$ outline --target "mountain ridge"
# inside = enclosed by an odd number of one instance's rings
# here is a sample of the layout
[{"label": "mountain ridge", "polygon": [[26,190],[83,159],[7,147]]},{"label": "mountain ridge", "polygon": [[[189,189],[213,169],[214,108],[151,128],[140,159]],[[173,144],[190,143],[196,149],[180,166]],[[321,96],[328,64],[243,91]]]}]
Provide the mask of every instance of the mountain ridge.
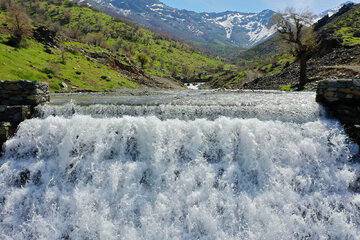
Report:
[{"label": "mountain ridge", "polygon": [[114,11],[119,14],[136,22],[156,28],[187,40],[193,42],[227,46],[235,46],[243,48],[248,48],[268,39],[276,30],[269,26],[272,16],[275,12],[268,9],[258,13],[247,13],[235,11],[227,11],[218,13],[214,12],[210,13],[205,12],[199,13],[192,11],[176,9],[168,6],[157,0],[152,0],[148,1],[138,0],[129,2],[113,0],[80,0],[80,1],[94,6],[98,5]]},{"label": "mountain ridge", "polygon": [[[153,27],[191,42],[201,44],[208,44],[220,46],[233,46],[246,49],[257,45],[271,38],[276,32],[276,28],[271,23],[271,18],[275,11],[267,9],[257,13],[247,13],[238,11],[210,12],[198,12],[174,8],[167,5],[158,0],[135,0],[131,1],[109,0],[76,0],[93,6],[97,5],[106,8],[134,21],[147,26]],[[319,19],[328,14],[333,14],[342,6],[350,2],[350,1],[332,9],[327,10],[315,16],[314,20]]]}]

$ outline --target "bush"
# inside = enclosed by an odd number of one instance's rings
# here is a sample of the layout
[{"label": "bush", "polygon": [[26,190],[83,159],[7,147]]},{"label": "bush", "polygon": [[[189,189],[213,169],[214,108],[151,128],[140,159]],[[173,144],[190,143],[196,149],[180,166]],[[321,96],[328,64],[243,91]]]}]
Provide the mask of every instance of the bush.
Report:
[{"label": "bush", "polygon": [[32,27],[30,19],[26,12],[21,5],[17,4],[12,4],[7,10],[5,21],[12,35],[8,43],[10,45],[14,47],[19,47],[24,37],[30,36],[32,32]]},{"label": "bush", "polygon": [[144,70],[144,68],[149,61],[149,60],[148,56],[144,53],[139,53],[136,57],[136,59],[140,62],[141,66],[141,68],[143,68]]},{"label": "bush", "polygon": [[53,63],[49,63],[42,71],[44,73],[49,75],[47,76],[52,75],[53,75],[53,76],[59,73],[61,69],[60,68],[57,64]]},{"label": "bush", "polygon": [[91,33],[87,35],[85,41],[90,44],[97,46],[101,46],[102,47],[104,46],[105,38],[103,33],[99,32],[100,33]]}]

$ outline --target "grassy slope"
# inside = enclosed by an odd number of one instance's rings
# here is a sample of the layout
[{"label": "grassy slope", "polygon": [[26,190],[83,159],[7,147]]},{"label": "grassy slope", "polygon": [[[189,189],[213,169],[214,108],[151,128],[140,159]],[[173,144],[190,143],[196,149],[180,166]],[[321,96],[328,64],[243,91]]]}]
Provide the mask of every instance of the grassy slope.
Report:
[{"label": "grassy slope", "polygon": [[[53,54],[46,53],[43,45],[33,40],[27,40],[28,47],[16,49],[0,43],[0,65],[1,79],[10,80],[20,80],[43,81],[49,82],[52,90],[60,90],[59,82],[63,82],[81,89],[104,90],[108,90],[122,86],[125,87],[136,87],[138,84],[129,80],[124,76],[118,72],[111,69],[107,66],[99,63],[88,61],[84,55],[66,52],[66,64],[60,63],[61,59],[61,53],[57,50],[52,50]],[[107,76],[107,79],[102,79],[101,76]]]},{"label": "grassy slope", "polygon": [[254,60],[247,63],[244,67],[240,67],[238,71],[229,73],[225,76],[221,76],[217,78],[215,78],[207,84],[207,87],[214,88],[225,88],[234,89],[241,88],[244,83],[254,80],[259,77],[264,77],[276,75],[289,65],[295,61],[294,57],[288,54],[277,54],[264,59],[265,60]]},{"label": "grassy slope", "polygon": [[[244,82],[254,80],[257,76],[268,77],[281,73],[284,69],[295,61],[294,57],[288,54],[279,54],[271,56],[263,60],[256,60],[270,52],[275,53],[271,50],[279,47],[280,42],[276,39],[269,40],[252,49],[242,52],[236,60],[240,63],[245,63],[241,70],[238,72],[230,74],[227,78],[215,79],[208,84],[208,87],[233,88],[240,88]],[[324,27],[328,30],[332,30],[330,32],[341,38],[343,46],[355,46],[360,45],[360,6],[357,6],[352,10]],[[316,76],[309,76],[309,79],[328,78],[333,72],[321,69]],[[285,90],[290,90],[290,86],[288,85],[282,87]],[[333,65],[333,63],[329,61],[328,65]],[[328,37],[333,37],[330,34]]]},{"label": "grassy slope", "polygon": [[[41,11],[29,9],[32,19],[38,19],[42,16],[47,16],[46,24],[60,23],[65,30],[71,29],[80,32],[86,27],[89,31],[88,35],[101,33],[105,35],[103,42],[99,48],[89,44],[78,42],[64,41],[62,45],[78,49],[86,49],[91,52],[108,52],[120,58],[125,54],[138,64],[136,56],[139,52],[144,52],[148,55],[150,62],[145,66],[145,71],[155,75],[167,77],[171,76],[182,77],[184,73],[195,76],[210,69],[215,69],[223,63],[194,50],[185,44],[163,37],[134,25],[117,20],[110,16],[82,6],[69,6],[66,1],[60,5],[49,4],[45,1],[40,1]],[[54,54],[45,53],[44,45],[28,39],[29,47],[20,49],[15,49],[0,42],[0,62],[1,78],[15,80],[22,79],[48,81],[54,90],[59,90],[59,81],[64,81],[74,86],[81,88],[100,90],[112,89],[120,86],[129,87],[134,87],[138,85],[126,77],[104,65],[96,62],[88,61],[80,51],[66,51],[66,64],[60,64],[61,54],[60,50],[52,49]],[[0,12],[0,25],[4,22],[4,12]],[[70,15],[67,20],[63,21],[65,14]],[[2,39],[6,41],[7,35],[1,35]],[[49,68],[53,70],[51,74],[46,74]],[[86,35],[82,34],[81,39],[88,39]],[[109,76],[102,80],[101,76]],[[114,47],[118,43],[119,48]]]},{"label": "grassy slope", "polygon": [[343,39],[343,45],[348,46],[352,46],[359,45],[360,43],[360,6],[359,6],[349,12],[345,18],[341,19],[328,27],[333,28],[335,29],[335,33]]}]

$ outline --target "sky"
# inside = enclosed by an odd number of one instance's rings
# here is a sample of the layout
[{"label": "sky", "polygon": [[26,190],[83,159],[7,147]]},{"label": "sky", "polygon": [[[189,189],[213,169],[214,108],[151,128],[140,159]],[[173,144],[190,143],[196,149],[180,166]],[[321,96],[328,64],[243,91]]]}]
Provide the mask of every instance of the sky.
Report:
[{"label": "sky", "polygon": [[[169,6],[176,8],[190,10],[198,12],[220,12],[228,10],[234,11],[247,12],[259,12],[265,9],[271,9],[275,11],[283,10],[287,7],[294,7],[300,9],[309,8],[314,14],[319,13],[332,8],[336,7],[342,3],[346,2],[348,0],[159,0]],[[352,2],[360,2],[360,0]]]}]

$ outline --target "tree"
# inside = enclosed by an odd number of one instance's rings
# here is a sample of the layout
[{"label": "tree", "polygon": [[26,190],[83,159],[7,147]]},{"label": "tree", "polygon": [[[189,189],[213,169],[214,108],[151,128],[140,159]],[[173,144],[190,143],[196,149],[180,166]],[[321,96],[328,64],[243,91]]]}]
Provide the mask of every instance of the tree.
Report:
[{"label": "tree", "polygon": [[6,19],[6,23],[8,27],[12,34],[12,37],[9,42],[11,45],[18,46],[23,39],[25,37],[30,35],[32,31],[32,27],[30,19],[27,14],[26,12],[21,5],[17,4],[12,4],[7,10]]},{"label": "tree", "polygon": [[278,13],[273,16],[273,20],[278,28],[278,32],[283,40],[291,47],[291,52],[296,58],[300,65],[299,86],[299,90],[303,89],[305,84],[308,82],[307,75],[307,63],[309,56],[309,54],[315,45],[315,38],[313,32],[312,25],[313,15],[310,11],[306,10],[297,12],[291,8],[287,8],[284,13]]},{"label": "tree", "polygon": [[144,70],[145,65],[149,62],[149,60],[148,56],[144,53],[139,53],[136,57],[139,62],[140,62],[142,70],[143,68]]},{"label": "tree", "polygon": [[11,0],[0,0],[0,7],[2,10],[6,10],[9,6],[11,2],[9,1]]},{"label": "tree", "polygon": [[105,38],[103,33],[101,32],[92,32],[94,33],[90,33],[86,36],[86,40],[87,42],[96,46],[100,46],[102,47],[104,46]]}]

